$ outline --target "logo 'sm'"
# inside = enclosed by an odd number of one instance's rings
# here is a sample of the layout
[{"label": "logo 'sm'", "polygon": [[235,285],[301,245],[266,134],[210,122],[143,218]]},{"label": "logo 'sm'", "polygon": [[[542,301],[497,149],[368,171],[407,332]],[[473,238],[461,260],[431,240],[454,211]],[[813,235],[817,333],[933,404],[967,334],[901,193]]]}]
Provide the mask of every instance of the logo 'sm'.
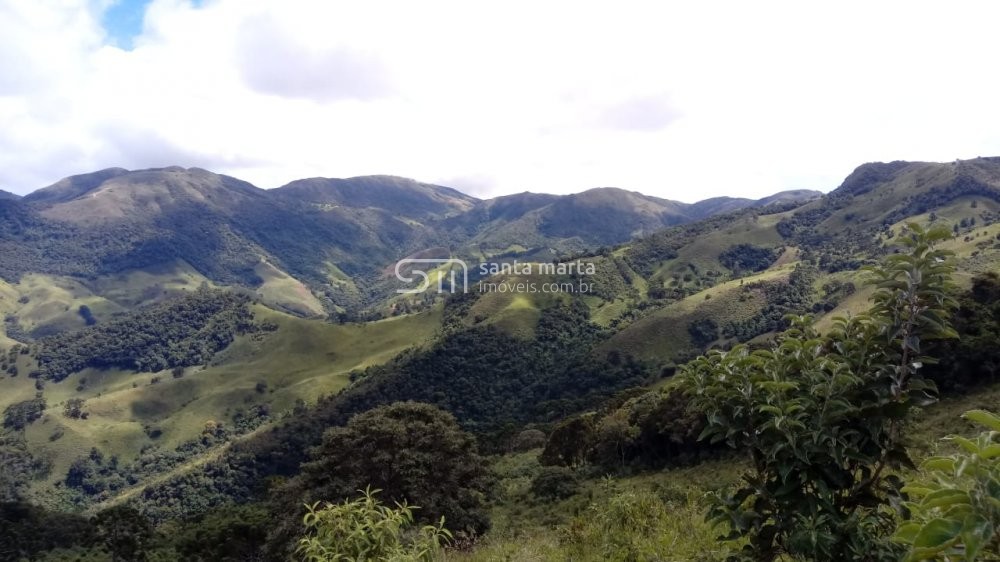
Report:
[{"label": "logo 'sm'", "polygon": [[[456,269],[460,269],[462,278],[461,292],[468,292],[468,266],[463,260],[451,258],[447,259],[421,258],[405,258],[396,262],[395,271],[395,276],[401,281],[412,284],[420,277],[419,286],[409,289],[397,289],[397,293],[412,294],[425,292],[430,286],[431,282],[429,272],[447,267],[437,275],[437,293],[443,293],[448,292],[453,293],[457,292]],[[450,281],[447,290],[444,285],[445,280]],[[409,275],[402,269],[409,266]]]}]

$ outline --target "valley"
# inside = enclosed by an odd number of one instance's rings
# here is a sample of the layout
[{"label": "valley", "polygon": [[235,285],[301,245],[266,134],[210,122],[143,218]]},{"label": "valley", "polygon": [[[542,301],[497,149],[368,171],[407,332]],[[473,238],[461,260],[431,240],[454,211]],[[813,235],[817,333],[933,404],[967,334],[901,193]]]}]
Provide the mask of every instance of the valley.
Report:
[{"label": "valley", "polygon": [[[40,510],[32,517],[89,517],[115,509],[135,510],[154,525],[186,537],[206,516],[231,533],[238,520],[256,528],[240,538],[268,561],[289,550],[303,502],[345,500],[359,488],[383,478],[387,499],[401,499],[407,489],[432,506],[420,521],[460,520],[469,546],[443,555],[450,560],[606,559],[600,552],[617,532],[624,552],[671,551],[685,560],[715,560],[755,539],[749,530],[727,547],[704,518],[707,494],[733,488],[750,465],[730,449],[698,437],[719,417],[690,395],[696,366],[737,349],[767,350],[790,327],[788,315],[813,317],[813,340],[841,346],[839,317],[862,318],[880,293],[866,268],[885,267],[912,250],[904,243],[925,230],[940,233],[933,250],[948,251],[948,294],[962,305],[942,313],[962,336],[961,343],[924,342],[943,364],[918,368],[941,389],[941,402],[906,411],[911,454],[917,461],[938,451],[937,441],[951,433],[972,434],[961,412],[997,409],[997,274],[1000,270],[1000,157],[944,163],[902,162],[863,164],[828,194],[799,189],[759,200],[720,198],[687,204],[608,187],[565,196],[527,193],[482,200],[447,187],[388,176],[303,179],[271,191],[201,169],[109,170],[74,176],[23,197],[0,197],[0,410],[4,415],[0,500]],[[587,294],[470,291],[399,294],[406,285],[392,273],[396,260],[413,256],[463,260],[482,279],[497,283],[590,283]],[[456,497],[442,498],[403,446],[424,441],[406,430],[409,424],[444,432],[439,440],[489,469],[475,489],[454,485]],[[100,557],[101,549],[69,534],[21,551],[28,560],[63,560],[61,554]],[[641,528],[596,528],[594,521],[626,518],[617,510],[641,510],[661,543],[644,544]],[[351,472],[381,454],[408,467],[402,476]],[[319,449],[351,442],[360,457],[317,457]],[[316,477],[310,468],[325,461],[339,467],[336,476]],[[160,538],[163,556],[196,546]],[[369,414],[371,438],[348,421]],[[914,477],[917,464],[892,468],[893,476]],[[443,418],[412,406],[409,401],[431,404]],[[267,528],[254,509],[282,522]],[[441,470],[448,462],[413,454]],[[377,444],[403,438],[390,452]]]}]

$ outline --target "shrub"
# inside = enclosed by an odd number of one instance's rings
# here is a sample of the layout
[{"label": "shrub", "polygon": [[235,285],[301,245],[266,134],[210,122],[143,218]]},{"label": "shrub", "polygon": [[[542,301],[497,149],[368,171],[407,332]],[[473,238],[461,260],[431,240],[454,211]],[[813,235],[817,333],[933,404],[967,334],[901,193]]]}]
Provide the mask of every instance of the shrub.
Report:
[{"label": "shrub", "polygon": [[926,475],[924,484],[907,486],[902,490],[912,497],[906,505],[911,516],[899,528],[893,539],[910,547],[906,561],[938,560],[963,561],[1000,559],[1000,446],[997,438],[1000,433],[1000,416],[981,410],[965,412],[963,417],[987,428],[974,440],[953,436],[946,439],[960,446],[959,452],[950,456],[932,457],[920,466]]},{"label": "shrub", "polygon": [[886,540],[894,524],[894,514],[887,506],[900,498],[901,480],[890,471],[912,465],[901,437],[905,419],[914,406],[930,402],[933,384],[921,378],[918,371],[927,359],[920,355],[921,340],[955,336],[947,320],[954,301],[949,297],[951,268],[947,253],[932,249],[933,243],[949,237],[947,230],[925,230],[910,224],[909,253],[890,255],[882,267],[873,269],[874,305],[870,312],[848,320],[838,319],[829,334],[819,335],[802,317],[768,350],[751,351],[744,345],[703,357],[686,366],[684,375],[698,407],[707,413],[708,425],[701,437],[726,442],[745,453],[751,464],[742,486],[734,493],[717,495],[709,514],[715,522],[729,527],[728,539],[748,538],[743,558],[768,562],[784,555],[818,561],[898,559],[899,548]]},{"label": "shrub", "polygon": [[413,510],[418,508],[409,506],[404,502],[394,509],[381,504],[375,497],[379,491],[366,488],[360,498],[337,504],[326,503],[322,508],[317,503],[307,507],[303,522],[307,530],[307,536],[301,538],[296,551],[301,560],[309,562],[335,562],[359,560],[378,560],[388,562],[430,562],[442,550],[442,546],[451,539],[451,534],[444,526],[444,518],[436,525],[426,525],[410,536],[406,532],[414,523]]},{"label": "shrub", "polygon": [[703,517],[700,506],[688,504],[672,505],[665,503],[650,492],[626,491],[615,495],[603,502],[590,505],[586,512],[577,517],[562,531],[561,542],[568,560],[625,562],[655,560],[717,561],[724,558],[726,549],[714,540],[715,534]]},{"label": "shrub", "polygon": [[489,527],[489,520],[484,501],[493,488],[495,480],[484,458],[478,454],[475,439],[461,429],[452,415],[430,405],[412,402],[398,402],[353,416],[344,427],[336,427],[327,431],[321,445],[313,450],[314,461],[304,464],[302,476],[292,485],[300,488],[299,497],[306,503],[322,498],[337,500],[349,497],[357,490],[370,484],[382,490],[388,500],[396,502],[408,501],[422,506],[421,518],[434,521],[445,515],[455,530],[481,533]]},{"label": "shrub", "polygon": [[558,466],[548,466],[542,468],[538,475],[532,480],[531,491],[536,497],[547,499],[563,499],[573,496],[578,490],[580,485],[578,477],[572,469]]},{"label": "shrub", "polygon": [[703,348],[716,340],[719,336],[718,325],[714,319],[706,317],[698,319],[690,323],[688,327],[688,331],[692,341],[698,347]]},{"label": "shrub", "polygon": [[511,452],[522,452],[544,447],[546,442],[546,437],[545,433],[537,429],[528,429],[520,432],[512,441],[510,446]]},{"label": "shrub", "polygon": [[47,406],[45,399],[38,395],[36,398],[11,404],[4,411],[3,427],[10,428],[16,430],[23,430],[29,425],[41,417]]}]

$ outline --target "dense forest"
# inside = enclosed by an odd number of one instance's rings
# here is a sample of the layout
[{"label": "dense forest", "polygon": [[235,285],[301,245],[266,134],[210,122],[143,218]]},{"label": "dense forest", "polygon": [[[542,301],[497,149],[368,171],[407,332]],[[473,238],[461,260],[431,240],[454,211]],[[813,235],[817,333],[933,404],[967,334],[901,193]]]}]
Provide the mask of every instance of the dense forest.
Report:
[{"label": "dense forest", "polygon": [[38,370],[34,375],[40,379],[58,381],[73,373],[88,367],[128,369],[137,371],[154,372],[170,368],[202,365],[210,361],[214,354],[229,345],[237,335],[273,329],[273,326],[255,323],[249,307],[252,298],[244,293],[203,288],[188,294],[92,325],[80,331],[64,333],[43,338],[35,345]]}]

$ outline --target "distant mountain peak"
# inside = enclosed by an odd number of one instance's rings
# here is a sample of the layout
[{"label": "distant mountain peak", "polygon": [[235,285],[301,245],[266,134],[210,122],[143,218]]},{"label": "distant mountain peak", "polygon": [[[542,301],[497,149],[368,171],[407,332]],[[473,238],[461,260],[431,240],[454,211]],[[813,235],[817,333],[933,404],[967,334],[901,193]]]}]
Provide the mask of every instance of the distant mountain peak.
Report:
[{"label": "distant mountain peak", "polygon": [[70,201],[96,188],[109,179],[129,173],[131,172],[123,168],[114,167],[100,170],[95,172],[70,176],[44,188],[39,189],[29,194],[23,198],[25,202],[43,204],[55,204]]},{"label": "distant mountain peak", "polygon": [[173,166],[130,171],[120,168],[111,168],[88,174],[71,176],[45,188],[35,191],[23,199],[39,209],[43,216],[62,221],[78,223],[97,223],[120,220],[140,221],[145,217],[161,214],[165,208],[191,203],[212,207],[224,213],[232,212],[239,201],[258,196],[265,191],[247,182],[201,169]]},{"label": "distant mountain peak", "polygon": [[315,204],[337,205],[351,208],[366,209],[380,209],[396,215],[418,219],[437,218],[455,215],[470,210],[480,200],[449,187],[424,183],[409,178],[387,175],[374,175],[346,178],[312,178],[297,180],[273,190],[276,195]]}]

